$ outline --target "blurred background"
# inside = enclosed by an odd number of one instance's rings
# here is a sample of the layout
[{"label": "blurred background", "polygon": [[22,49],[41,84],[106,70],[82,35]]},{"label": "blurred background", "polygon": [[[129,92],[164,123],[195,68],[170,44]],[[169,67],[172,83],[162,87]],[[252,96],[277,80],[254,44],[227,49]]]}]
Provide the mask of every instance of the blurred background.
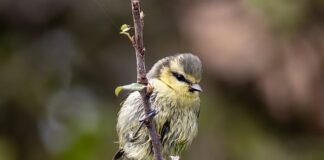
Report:
[{"label": "blurred background", "polygon": [[[146,49],[146,64],[148,69],[160,58],[180,52],[193,52],[202,58],[204,69],[202,101],[199,133],[192,146],[181,158],[185,160],[201,159],[206,160],[324,160],[324,0],[274,0],[270,1],[256,0],[175,0],[165,1],[141,0],[145,15],[144,42]],[[132,24],[130,1],[107,0],[0,0],[0,160],[110,160],[118,147],[115,124],[122,97],[114,97],[114,87],[127,84],[136,81],[135,55],[132,46],[126,36],[118,34],[121,24]]]}]

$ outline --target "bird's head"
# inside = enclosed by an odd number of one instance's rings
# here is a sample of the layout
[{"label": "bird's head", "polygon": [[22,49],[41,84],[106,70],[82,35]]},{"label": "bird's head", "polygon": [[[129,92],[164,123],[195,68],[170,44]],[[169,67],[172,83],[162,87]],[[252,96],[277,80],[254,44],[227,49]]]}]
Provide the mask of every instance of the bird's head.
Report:
[{"label": "bird's head", "polygon": [[161,80],[165,84],[175,91],[179,93],[192,94],[197,94],[202,91],[202,89],[199,84],[201,79],[202,71],[202,65],[200,59],[196,56],[192,54],[187,53],[185,54],[178,54],[174,56],[167,57],[160,60],[154,65],[148,74],[149,79],[153,78],[157,78]]}]

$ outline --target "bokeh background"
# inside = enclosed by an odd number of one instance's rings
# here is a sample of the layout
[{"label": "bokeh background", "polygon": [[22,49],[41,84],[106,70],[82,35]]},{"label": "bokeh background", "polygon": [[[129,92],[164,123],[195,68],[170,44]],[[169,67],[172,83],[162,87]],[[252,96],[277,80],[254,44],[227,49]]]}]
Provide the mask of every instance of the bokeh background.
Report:
[{"label": "bokeh background", "polygon": [[[183,154],[182,159],[187,160],[201,159],[206,160],[324,160],[324,0],[273,0],[269,1],[257,0],[142,0],[145,17],[144,39],[146,50],[146,63],[148,69],[160,58],[176,53],[193,52],[202,59],[204,68],[202,101],[199,134],[190,149]],[[114,87],[127,84],[136,81],[135,57],[133,49],[126,36],[118,34],[121,24],[133,24],[129,0],[0,0],[0,160],[109,160],[118,148],[115,127],[117,114],[123,97],[114,96]]]}]

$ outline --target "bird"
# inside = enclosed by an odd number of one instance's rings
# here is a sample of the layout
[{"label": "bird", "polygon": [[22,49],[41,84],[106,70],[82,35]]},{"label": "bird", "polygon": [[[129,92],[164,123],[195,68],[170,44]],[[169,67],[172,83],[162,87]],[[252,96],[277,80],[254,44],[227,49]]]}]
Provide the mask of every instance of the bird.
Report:
[{"label": "bird", "polygon": [[[152,110],[157,113],[153,118],[153,122],[159,135],[162,146],[162,154],[165,160],[175,156],[179,157],[182,151],[189,147],[193,140],[197,136],[198,130],[198,120],[200,112],[200,93],[203,90],[199,84],[202,77],[202,64],[200,59],[195,55],[191,53],[182,53],[163,58],[156,62],[147,74],[148,83],[154,88],[149,98]],[[154,158],[151,139],[149,135],[149,130],[145,127],[141,128],[141,124],[139,120],[146,116],[145,115],[143,104],[139,91],[134,91],[127,96],[123,103],[118,115],[116,128],[118,137],[119,149],[112,160],[153,160]]]}]

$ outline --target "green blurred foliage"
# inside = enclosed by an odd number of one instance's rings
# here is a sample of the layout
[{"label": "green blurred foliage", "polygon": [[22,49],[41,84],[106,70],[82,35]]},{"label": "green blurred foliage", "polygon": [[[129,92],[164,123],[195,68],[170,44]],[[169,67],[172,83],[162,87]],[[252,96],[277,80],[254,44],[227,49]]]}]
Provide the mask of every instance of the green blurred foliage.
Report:
[{"label": "green blurred foliage", "polygon": [[[132,46],[127,38],[119,33],[121,24],[132,24],[132,19],[129,1],[109,0],[82,0],[78,1],[48,0],[44,1],[34,0],[21,1],[17,0],[0,0],[0,160],[99,160],[110,159],[118,148],[115,126],[120,103],[124,98],[114,96],[115,87],[136,82],[135,56]],[[269,111],[271,107],[253,87],[258,85],[258,79],[242,83],[239,78],[226,81],[221,74],[215,72],[210,64],[204,63],[204,71],[202,100],[199,133],[191,148],[183,155],[182,159],[253,160],[317,160],[324,159],[322,151],[324,145],[323,132],[320,127],[313,124],[313,115],[288,119],[290,121],[280,121]],[[207,57],[193,45],[198,36],[191,39],[182,33],[191,26],[184,25],[183,18],[190,13],[204,13],[205,9],[192,9],[204,3],[210,6],[217,2],[222,14],[226,15],[227,10],[236,10],[235,18],[240,19],[242,10],[236,6],[239,2],[247,5],[244,11],[251,10],[263,16],[273,37],[302,37],[303,42],[309,40],[303,37],[304,32],[319,33],[323,28],[322,14],[324,4],[322,0],[282,0],[264,1],[258,0],[238,1],[178,1],[141,1],[145,14],[144,42],[146,49],[146,62],[149,69],[159,58],[180,52],[196,52],[205,63],[217,50],[208,49],[205,41],[202,46],[208,50]],[[322,38],[317,38],[309,44],[319,44],[313,49],[321,53]],[[279,62],[282,52],[276,52],[281,49],[274,45],[273,49]],[[245,59],[233,56],[236,62],[230,62],[235,65]],[[220,37],[220,39],[242,37],[244,33],[231,37]],[[199,36],[206,27],[203,23],[199,31]],[[204,37],[208,44],[214,45],[212,40]],[[211,34],[219,28],[215,27],[207,32]],[[274,42],[280,43],[282,39],[275,39]],[[213,21],[215,17],[210,16],[208,20]],[[197,18],[189,21],[195,23]],[[284,117],[290,117],[284,112]],[[256,25],[252,22],[249,26]]]}]

